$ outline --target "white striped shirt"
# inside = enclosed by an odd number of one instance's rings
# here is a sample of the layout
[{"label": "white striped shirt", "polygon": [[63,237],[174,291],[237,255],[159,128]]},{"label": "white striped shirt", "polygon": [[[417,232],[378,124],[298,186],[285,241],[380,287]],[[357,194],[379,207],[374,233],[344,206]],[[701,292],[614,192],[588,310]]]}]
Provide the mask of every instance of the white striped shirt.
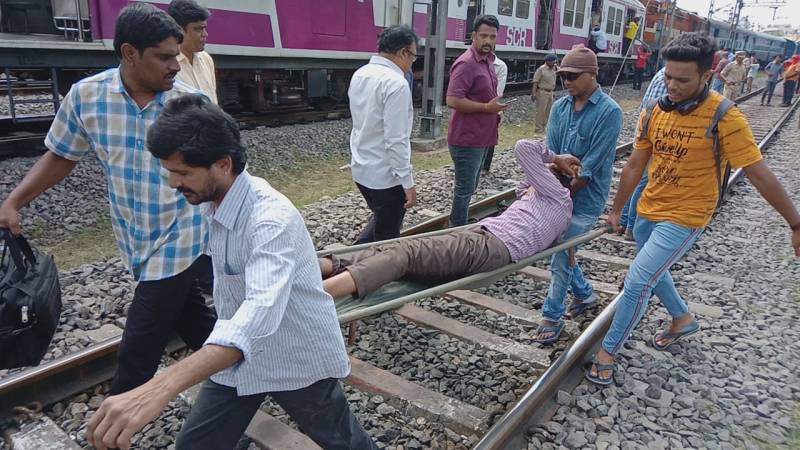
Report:
[{"label": "white striped shirt", "polygon": [[253,177],[245,171],[237,177],[217,209],[210,203],[205,207],[210,229],[210,248],[214,269],[214,303],[219,317],[206,343],[238,348],[245,358],[237,364],[212,376],[214,382],[236,388],[239,395],[300,389],[324,378],[344,378],[349,374],[350,366],[332,298],[323,291],[321,275],[312,241],[300,214],[290,201],[261,178]]}]

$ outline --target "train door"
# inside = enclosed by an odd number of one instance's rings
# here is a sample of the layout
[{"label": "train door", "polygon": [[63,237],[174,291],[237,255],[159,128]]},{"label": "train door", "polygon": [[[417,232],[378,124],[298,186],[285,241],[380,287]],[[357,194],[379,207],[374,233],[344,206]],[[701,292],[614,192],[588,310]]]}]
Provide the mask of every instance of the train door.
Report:
[{"label": "train door", "polygon": [[464,40],[465,44],[471,44],[472,41],[471,38],[473,30],[473,25],[474,21],[479,15],[484,14],[484,0],[459,0],[459,5],[462,1],[466,1],[467,5],[467,9],[466,24],[467,29],[465,33],[465,38]]},{"label": "train door", "polygon": [[536,29],[535,47],[539,49],[550,49],[552,46],[552,37],[554,21],[554,0],[538,0],[538,12],[535,29]]},{"label": "train door", "polygon": [[622,37],[624,30],[623,15],[624,17],[624,6],[610,2],[606,2],[603,12],[604,19],[601,23],[607,38],[608,44],[606,53],[617,55],[622,55]]}]

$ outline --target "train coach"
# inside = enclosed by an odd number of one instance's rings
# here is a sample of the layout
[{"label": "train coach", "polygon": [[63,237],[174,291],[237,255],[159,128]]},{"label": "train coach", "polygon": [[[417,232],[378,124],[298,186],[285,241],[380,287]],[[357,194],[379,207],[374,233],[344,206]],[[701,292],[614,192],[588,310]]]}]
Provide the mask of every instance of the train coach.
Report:
[{"label": "train coach", "polygon": [[[325,108],[345,100],[350,75],[374,53],[377,34],[385,27],[401,23],[410,24],[425,40],[430,2],[416,0],[199,0],[211,13],[207,51],[213,55],[218,69],[218,95],[221,105],[231,111],[261,112],[313,107]],[[602,26],[609,40],[608,51],[600,54],[601,79],[613,77],[624,60],[621,54],[623,33],[630,18],[644,15],[644,7],[638,0],[446,0],[448,4],[447,59],[452,62],[469,44],[470,25],[477,14],[495,14],[501,22],[496,53],[509,64],[509,85],[528,82],[537,64],[551,51],[561,55],[578,43],[586,43],[592,25]],[[113,51],[114,20],[129,0],[27,0],[10,2],[0,0],[0,64],[11,81],[33,77],[51,81],[62,95],[74,81],[88,74],[117,64]],[[165,10],[170,0],[150,0]],[[415,64],[416,78],[421,79],[422,61]]]},{"label": "train coach", "polygon": [[643,40],[653,49],[658,50],[673,38],[683,33],[705,31],[715,38],[720,48],[730,48],[736,50],[746,50],[753,53],[763,65],[779,54],[787,59],[797,52],[797,42],[782,37],[739,28],[733,37],[731,31],[731,24],[726,22],[702,17],[696,13],[679,8],[671,8],[660,2],[648,2],[643,36]]}]

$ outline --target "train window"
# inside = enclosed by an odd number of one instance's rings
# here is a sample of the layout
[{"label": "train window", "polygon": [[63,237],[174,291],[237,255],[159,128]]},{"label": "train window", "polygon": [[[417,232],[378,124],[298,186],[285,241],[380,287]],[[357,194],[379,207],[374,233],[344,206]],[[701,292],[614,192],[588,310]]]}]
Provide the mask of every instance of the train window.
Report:
[{"label": "train window", "polygon": [[517,0],[517,4],[516,15],[517,18],[527,19],[529,15],[530,7],[530,0]]},{"label": "train window", "polygon": [[513,12],[513,0],[498,0],[498,14],[506,16],[512,16]]},{"label": "train window", "polygon": [[584,18],[585,18],[586,0],[565,0],[564,4],[563,23],[564,26],[579,28],[583,28]]},{"label": "train window", "polygon": [[606,26],[606,35],[613,35],[617,36],[620,35],[622,28],[622,23],[623,13],[622,9],[617,8],[609,6],[608,10],[608,14]]}]

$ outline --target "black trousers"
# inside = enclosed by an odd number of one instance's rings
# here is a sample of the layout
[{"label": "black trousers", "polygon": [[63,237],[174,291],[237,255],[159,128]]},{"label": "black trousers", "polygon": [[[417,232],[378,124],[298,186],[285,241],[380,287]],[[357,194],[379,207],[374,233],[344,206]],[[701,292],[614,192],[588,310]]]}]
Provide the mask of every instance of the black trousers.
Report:
[{"label": "black trousers", "polygon": [[372,189],[356,183],[369,208],[373,213],[366,227],[354,244],[361,244],[395,238],[399,237],[405,213],[405,206],[406,198],[405,191],[401,185],[396,186],[386,189]]},{"label": "black trousers", "polygon": [[128,391],[148,381],[156,372],[161,356],[170,337],[176,332],[191,349],[200,349],[212,330],[217,317],[214,309],[206,305],[201,291],[199,275],[207,272],[207,266],[211,264],[211,258],[203,254],[188,268],[179,274],[165,279],[138,283],[127,316],[118,358],[118,364],[111,388],[111,394],[114,395]]},{"label": "black trousers", "polygon": [[337,379],[327,378],[299,390],[238,396],[235,388],[226,386],[207,380],[203,385],[197,400],[177,439],[175,450],[228,450],[234,448],[267,394],[286,411],[304,433],[325,450],[370,450],[378,448],[349,408],[349,404]]},{"label": "black trousers", "polygon": [[622,55],[627,55],[629,47],[630,47],[632,40],[626,37],[623,37],[623,44],[622,51]]},{"label": "black trousers", "polygon": [[791,104],[795,91],[797,83],[797,80],[791,80],[787,81],[784,81],[784,85],[783,100],[782,104],[787,106]]},{"label": "black trousers", "polygon": [[636,90],[640,90],[642,85],[643,76],[644,70],[643,68],[635,68],[634,70],[633,85],[633,89]]}]

